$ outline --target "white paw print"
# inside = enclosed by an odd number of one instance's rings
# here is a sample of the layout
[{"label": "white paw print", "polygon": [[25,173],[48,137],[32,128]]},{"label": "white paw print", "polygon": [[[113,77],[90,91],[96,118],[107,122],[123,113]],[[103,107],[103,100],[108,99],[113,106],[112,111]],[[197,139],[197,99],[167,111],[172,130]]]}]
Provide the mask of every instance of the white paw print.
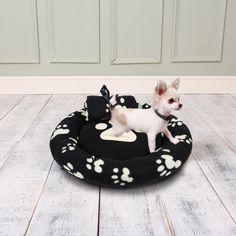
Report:
[{"label": "white paw print", "polygon": [[75,116],[75,113],[72,113],[70,114],[65,118],[70,118]]},{"label": "white paw print", "polygon": [[103,140],[108,140],[124,142],[134,142],[137,138],[136,134],[131,130],[131,131],[123,133],[123,134],[117,137],[118,136],[114,136],[112,129],[112,126],[110,129],[106,123],[97,123],[95,127],[95,129],[103,131],[100,135],[100,138]]},{"label": "white paw print", "polygon": [[128,176],[130,175],[130,170],[126,167],[125,166],[122,170],[122,174],[117,167],[113,169],[113,173],[116,173],[110,177],[112,178],[110,179],[113,179],[113,183],[115,184],[119,184],[119,185],[123,186],[127,183],[129,183],[133,182],[133,177]]},{"label": "white paw print", "polygon": [[62,149],[61,153],[66,153],[68,151],[74,151],[77,144],[77,140],[76,140],[72,138],[68,138],[74,142],[71,142],[67,144],[67,145],[62,147]]},{"label": "white paw print", "polygon": [[79,171],[73,172],[74,168],[72,164],[68,162],[66,165],[63,165],[63,168],[67,170],[69,174],[70,173],[72,175],[73,175],[81,179],[84,179],[84,177]]},{"label": "white paw print", "polygon": [[172,118],[169,123],[168,126],[174,127],[177,126],[182,126],[183,124],[183,122],[177,118]]},{"label": "white paw print", "polygon": [[85,116],[85,120],[88,121],[89,120],[88,117],[88,113],[87,104],[85,101],[84,106],[84,108],[80,110],[81,114],[81,115]]},{"label": "white paw print", "polygon": [[139,104],[139,108],[146,109],[148,109],[152,107],[148,104],[146,103],[144,104]]},{"label": "white paw print", "polygon": [[107,108],[105,109],[106,113],[109,113],[110,111],[110,107],[108,103],[106,105]]},{"label": "white paw print", "polygon": [[68,129],[68,125],[66,124],[61,124],[57,126],[53,133],[51,137],[51,140],[57,136],[58,135],[67,134],[71,131]]},{"label": "white paw print", "polygon": [[170,153],[170,150],[168,149],[164,149],[161,147],[154,152],[158,152],[161,151]]},{"label": "white paw print", "polygon": [[86,165],[87,169],[92,170],[93,168],[95,172],[100,173],[102,172],[102,165],[104,165],[104,161],[100,159],[97,159],[95,162],[95,156],[90,156],[92,157],[87,158],[87,163]]},{"label": "white paw print", "polygon": [[156,162],[158,165],[157,170],[160,174],[160,176],[167,176],[171,174],[172,172],[170,171],[174,168],[179,168],[181,166],[182,162],[180,160],[176,160],[176,162],[170,154],[170,150],[168,149],[161,149],[161,148],[156,151],[164,151],[166,154],[161,155],[161,158],[157,159]]},{"label": "white paw print", "polygon": [[121,107],[125,108],[126,106],[124,105],[125,101],[125,98],[124,97],[120,97],[117,95],[113,95],[111,99],[110,100],[111,104],[116,108],[118,109],[119,108],[123,108]]},{"label": "white paw print", "polygon": [[176,138],[180,141],[178,142],[185,142],[189,144],[193,143],[192,142],[192,139],[186,135],[178,135],[174,137]]}]

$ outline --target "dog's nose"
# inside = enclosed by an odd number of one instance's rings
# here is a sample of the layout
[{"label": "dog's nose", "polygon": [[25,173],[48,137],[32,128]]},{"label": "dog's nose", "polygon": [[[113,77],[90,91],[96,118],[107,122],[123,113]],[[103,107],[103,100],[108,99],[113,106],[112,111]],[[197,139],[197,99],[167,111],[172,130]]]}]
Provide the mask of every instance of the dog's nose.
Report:
[{"label": "dog's nose", "polygon": [[183,105],[181,104],[179,104],[179,109],[182,108]]}]

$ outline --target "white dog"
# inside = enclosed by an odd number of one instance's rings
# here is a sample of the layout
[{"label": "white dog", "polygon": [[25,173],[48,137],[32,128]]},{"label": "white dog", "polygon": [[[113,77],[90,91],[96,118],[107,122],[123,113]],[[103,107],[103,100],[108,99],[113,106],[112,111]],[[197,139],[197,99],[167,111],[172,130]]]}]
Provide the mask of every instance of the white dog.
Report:
[{"label": "white dog", "polygon": [[173,137],[167,127],[168,123],[168,119],[172,110],[179,110],[182,106],[179,101],[179,95],[177,91],[179,86],[180,80],[176,79],[173,83],[167,86],[165,82],[160,80],[156,86],[153,98],[153,103],[151,108],[147,109],[138,109],[120,108],[116,108],[112,109],[112,115],[111,119],[113,135],[119,136],[125,132],[132,130],[137,130],[143,132],[147,134],[149,148],[150,152],[154,152],[156,148],[156,135],[162,131],[169,139],[172,143],[176,144],[180,141],[178,139]]}]

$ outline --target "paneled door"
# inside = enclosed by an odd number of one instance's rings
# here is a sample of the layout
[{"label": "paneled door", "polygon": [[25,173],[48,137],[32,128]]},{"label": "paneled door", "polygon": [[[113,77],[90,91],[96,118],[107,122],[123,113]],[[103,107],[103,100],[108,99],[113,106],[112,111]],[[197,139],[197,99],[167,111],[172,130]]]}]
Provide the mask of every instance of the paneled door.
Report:
[{"label": "paneled door", "polygon": [[230,0],[88,0],[0,0],[0,76],[21,75],[236,75],[236,0]]}]

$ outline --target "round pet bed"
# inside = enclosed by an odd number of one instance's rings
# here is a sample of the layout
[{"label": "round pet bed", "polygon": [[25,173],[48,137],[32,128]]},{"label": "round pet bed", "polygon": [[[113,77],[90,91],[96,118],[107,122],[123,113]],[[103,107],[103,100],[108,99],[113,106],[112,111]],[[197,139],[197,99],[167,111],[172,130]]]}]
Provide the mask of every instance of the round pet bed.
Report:
[{"label": "round pet bed", "polygon": [[[192,140],[190,132],[186,125],[174,116],[170,117],[168,127],[173,136],[177,136],[180,141],[177,145],[172,144],[163,134],[158,135],[156,139],[156,152],[149,153],[147,142],[146,134],[133,131],[119,137],[115,137],[111,135],[111,125],[109,122],[109,107],[103,97],[93,96],[89,96],[82,110],[72,113],[61,121],[52,134],[50,142],[51,153],[56,161],[64,170],[77,177],[91,183],[113,187],[125,187],[158,181],[172,175],[181,168],[190,155],[192,148]],[[135,108],[140,106],[132,96],[115,96],[116,106],[123,106]],[[141,107],[150,109],[146,104]]]}]

